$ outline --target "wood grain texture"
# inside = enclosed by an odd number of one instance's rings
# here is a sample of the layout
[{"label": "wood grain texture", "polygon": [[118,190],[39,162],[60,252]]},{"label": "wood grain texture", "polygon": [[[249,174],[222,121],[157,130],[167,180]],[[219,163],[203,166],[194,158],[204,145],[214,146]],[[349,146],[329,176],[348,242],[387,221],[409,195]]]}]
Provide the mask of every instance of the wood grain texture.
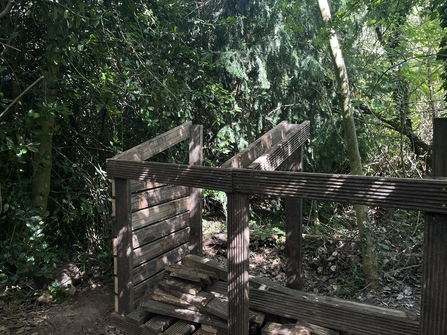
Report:
[{"label": "wood grain texture", "polygon": [[116,161],[107,160],[107,171],[109,176],[117,178],[142,179],[147,178],[154,181],[165,183],[218,190],[226,192],[235,192],[247,194],[269,194],[273,196],[294,197],[300,197],[304,199],[318,200],[345,203],[363,204],[373,206],[428,211],[447,214],[447,180],[423,179],[389,178],[362,176],[321,174],[301,172],[263,171],[243,169],[223,169],[207,167],[179,165],[163,163]]},{"label": "wood grain texture", "polygon": [[179,246],[184,244],[189,241],[189,226],[187,228],[177,231],[160,239],[153,242],[134,249],[131,254],[132,254],[133,266],[137,266],[157,257]]},{"label": "wood grain texture", "polygon": [[[189,221],[190,227],[190,239],[191,251],[193,254],[202,255],[202,188],[190,188],[190,200],[189,211],[190,217]],[[203,126],[199,125],[193,125],[190,129],[189,159],[189,165],[201,166],[203,163]]]},{"label": "wood grain texture", "polygon": [[188,187],[171,185],[165,186],[137,193],[131,196],[132,211],[136,211],[170,201],[180,198],[185,197],[189,195],[190,191]]},{"label": "wood grain texture", "polygon": [[358,334],[369,335],[385,334],[390,335],[417,335],[419,331],[419,322],[410,320],[398,318],[385,314],[379,314],[371,315],[367,306],[359,304],[358,310],[345,310],[342,306],[332,305],[328,303],[317,303],[294,297],[267,291],[263,291],[254,289],[250,289],[250,308],[261,311],[297,320],[305,320],[310,323],[320,326]]},{"label": "wood grain texture", "polygon": [[[423,278],[422,278],[420,335],[439,334],[447,334],[447,256],[447,215],[443,215],[430,212],[426,212],[425,215],[423,261]],[[447,177],[447,119],[434,119],[433,148],[433,177]]]},{"label": "wood grain texture", "polygon": [[178,318],[183,320],[196,322],[218,327],[223,328],[228,328],[226,321],[214,316],[208,315],[202,313],[180,308],[163,303],[150,300],[143,303],[142,308],[150,312],[164,315]]},{"label": "wood grain texture", "polygon": [[285,137],[286,129],[288,123],[286,121],[282,121],[282,122],[269,131],[249,145],[249,146],[222,164],[221,168],[244,168],[246,167],[259,157],[266,153],[274,145],[280,141]]},{"label": "wood grain texture", "polygon": [[248,284],[249,280],[249,206],[248,195],[237,193],[227,193],[228,215],[227,221],[228,247],[227,259],[228,265],[228,293],[229,319],[228,321],[229,335],[249,335],[249,311],[248,292],[249,288]]},{"label": "wood grain texture", "polygon": [[111,159],[121,160],[138,161],[143,161],[171,147],[176,144],[188,139],[189,135],[189,129],[192,123],[193,122],[188,122],[184,124],[164,133],[141,144],[115,156]]},{"label": "wood grain texture", "polygon": [[186,212],[181,214],[180,214],[173,217],[169,217],[162,221],[143,227],[143,229],[134,230],[132,234],[133,244],[133,248],[137,248],[154,241],[158,239],[180,230],[188,227],[189,214]]},{"label": "wood grain texture", "polygon": [[309,139],[310,133],[310,122],[307,121],[292,128],[282,140],[246,167],[250,169],[272,171],[277,169],[280,165]]},{"label": "wood grain texture", "polygon": [[113,219],[114,246],[115,264],[115,312],[124,315],[133,311],[134,295],[133,289],[132,256],[132,229],[130,191],[130,181],[123,179],[114,179],[116,193],[115,196],[115,216]]},{"label": "wood grain texture", "polygon": [[138,285],[139,283],[143,282],[152,277],[164,269],[165,267],[170,265],[179,261],[189,253],[189,244],[185,243],[157,257],[138,266],[133,269],[133,277],[134,285]]},{"label": "wood grain texture", "polygon": [[188,211],[189,202],[189,198],[181,198],[145,209],[132,213],[132,226],[133,230],[141,229],[142,228],[153,224],[174,216],[184,213]]},{"label": "wood grain texture", "polygon": [[[293,197],[285,197],[285,221],[286,243],[286,247],[285,251],[287,256],[285,273],[286,277],[286,286],[290,288],[301,289],[302,287],[301,271],[302,267],[302,225],[303,221],[302,200],[301,198]],[[303,146],[302,146],[297,150],[286,160],[286,170],[298,172],[303,170]]]}]

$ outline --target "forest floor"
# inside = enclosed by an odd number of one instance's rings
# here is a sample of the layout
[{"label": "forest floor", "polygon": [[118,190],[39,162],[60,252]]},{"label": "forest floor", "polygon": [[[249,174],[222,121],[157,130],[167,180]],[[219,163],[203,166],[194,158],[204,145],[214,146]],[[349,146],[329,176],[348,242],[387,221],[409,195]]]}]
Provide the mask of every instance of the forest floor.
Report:
[{"label": "forest floor", "polygon": [[[420,299],[420,284],[422,268],[422,256],[421,245],[416,243],[399,243],[386,238],[379,240],[383,246],[382,257],[383,278],[382,287],[379,291],[364,287],[360,272],[360,255],[357,244],[353,238],[335,235],[331,236],[311,235],[304,235],[303,244],[304,255],[303,272],[303,291],[345,298],[375,305],[412,311],[415,315],[419,315]],[[44,304],[37,302],[37,296],[43,292],[35,293],[31,298],[17,292],[27,292],[26,286],[10,288],[9,292],[0,297],[0,335],[69,335],[76,334],[113,335],[124,334],[109,324],[110,315],[114,309],[113,294],[113,286],[109,270],[86,280],[78,286],[74,296],[59,303]],[[285,265],[284,247],[279,236],[271,234],[267,237],[261,234],[263,238],[254,232],[251,239],[250,270],[252,275],[268,278],[279,283],[284,283],[285,279],[284,271]],[[207,256],[226,264],[226,235],[221,233],[223,222],[209,220],[204,223],[204,248]]]}]

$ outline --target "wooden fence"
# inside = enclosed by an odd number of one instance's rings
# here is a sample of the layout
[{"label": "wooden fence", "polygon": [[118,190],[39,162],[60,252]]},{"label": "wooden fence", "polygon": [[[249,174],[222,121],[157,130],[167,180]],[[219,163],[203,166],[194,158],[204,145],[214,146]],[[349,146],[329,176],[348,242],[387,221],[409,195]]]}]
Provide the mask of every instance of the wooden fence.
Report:
[{"label": "wooden fence", "polygon": [[[447,261],[447,189],[447,181],[443,179],[406,179],[275,171],[263,171],[263,169],[272,169],[289,157],[287,164],[291,171],[301,170],[301,151],[296,149],[301,147],[303,130],[294,132],[290,129],[300,127],[283,125],[284,131],[269,133],[228,162],[221,168],[148,162],[142,160],[172,144],[172,141],[154,141],[160,148],[147,149],[146,145],[107,160],[107,172],[115,181],[115,234],[117,312],[124,313],[131,311],[135,303],[134,292],[138,291],[134,275],[136,270],[132,258],[136,253],[132,251],[132,231],[131,188],[130,180],[148,181],[155,183],[188,187],[194,190],[207,188],[226,192],[228,197],[228,287],[230,315],[228,325],[230,335],[248,335],[248,251],[249,229],[248,194],[276,195],[286,198],[286,217],[290,218],[286,225],[288,253],[292,259],[288,268],[288,285],[300,288],[299,272],[300,266],[301,221],[294,222],[293,218],[300,217],[300,199],[310,199],[426,211],[424,251],[424,275],[422,285],[422,301],[420,327],[420,335],[447,334]],[[435,177],[447,176],[447,119],[435,119],[433,152]],[[189,211],[190,242],[194,253],[201,254],[201,229],[199,208],[200,196],[197,196]],[[199,147],[192,144],[190,148],[193,154]],[[147,282],[152,277],[148,277],[139,283]],[[183,127],[200,127],[188,125]],[[180,136],[174,136],[178,141]]]}]

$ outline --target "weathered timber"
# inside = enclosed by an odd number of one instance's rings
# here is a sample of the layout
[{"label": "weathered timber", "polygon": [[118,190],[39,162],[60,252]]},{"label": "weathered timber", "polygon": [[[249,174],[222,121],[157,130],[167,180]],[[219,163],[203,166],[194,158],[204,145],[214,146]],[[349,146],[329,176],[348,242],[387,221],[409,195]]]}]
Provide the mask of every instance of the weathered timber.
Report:
[{"label": "weathered timber", "polygon": [[113,325],[117,327],[127,335],[154,335],[154,333],[144,328],[144,326],[139,326],[134,323],[130,322],[123,316],[115,312],[111,314],[110,321],[111,325]]},{"label": "weathered timber", "polygon": [[179,214],[188,211],[189,202],[189,198],[183,198],[161,204],[157,206],[152,207],[135,212],[132,215],[132,227],[134,230],[139,229],[151,224]]},{"label": "weathered timber", "polygon": [[158,283],[158,286],[162,289],[168,292],[175,291],[191,295],[196,295],[200,292],[201,292],[203,287],[201,282],[197,283],[186,281],[181,279],[173,278],[168,278],[164,277],[163,280]]},{"label": "weathered timber", "polygon": [[200,292],[194,295],[185,293],[174,289],[172,289],[168,291],[164,288],[166,286],[158,285],[159,288],[164,291],[191,304],[197,307],[202,307],[206,306],[209,302],[215,298],[213,294],[203,291]]},{"label": "weathered timber", "polygon": [[114,248],[115,288],[115,312],[124,315],[133,311],[133,299],[134,301],[132,265],[133,259],[131,250],[132,248],[132,228],[131,215],[130,192],[130,181],[123,179],[114,179],[116,193],[115,198],[115,216],[113,220],[113,232],[115,237],[113,240]]},{"label": "weathered timber", "polygon": [[208,271],[213,272],[218,274],[220,280],[227,281],[228,272],[226,266],[222,265],[216,261],[211,259],[200,257],[196,255],[191,254],[186,256],[182,260],[182,264],[191,268],[203,269]]},{"label": "weathered timber", "polygon": [[242,169],[221,169],[208,167],[179,165],[163,163],[116,161],[107,160],[107,171],[109,176],[117,178],[146,179],[165,183],[218,190],[226,192],[237,192],[245,194],[269,194],[273,196],[294,197],[343,203],[352,203],[393,208],[428,211],[447,214],[447,180],[421,179],[390,178],[363,176],[321,174],[301,172],[265,171]]},{"label": "weathered timber", "polygon": [[[149,180],[131,180],[131,192],[132,194],[161,187],[166,186],[165,184],[157,183],[153,182]],[[114,195],[114,191],[112,188],[112,195]]]},{"label": "weathered timber", "polygon": [[366,335],[386,334],[393,335],[418,335],[419,322],[383,314],[371,314],[367,306],[359,306],[359,310],[346,309],[339,305],[332,305],[327,303],[318,303],[282,294],[254,289],[250,289],[250,308],[261,311],[298,320],[305,320],[313,324],[342,331],[351,332]]},{"label": "weathered timber", "polygon": [[263,325],[267,314],[257,311],[250,310],[250,323],[255,325],[255,326],[259,328],[260,327]]},{"label": "weathered timber", "polygon": [[310,131],[310,122],[306,121],[301,124],[294,127],[287,133],[286,137],[257,159],[247,166],[248,169],[274,171],[291,155],[309,139]]},{"label": "weathered timber", "polygon": [[[202,255],[202,190],[199,188],[190,188],[190,204],[189,208],[190,220],[190,238],[191,252],[200,256]],[[189,164],[200,166],[203,164],[203,125],[193,125],[190,129],[189,158]]]},{"label": "weathered timber", "polygon": [[319,335],[339,335],[339,332],[332,330],[331,329],[315,325],[309,323],[304,321],[297,321],[296,324],[298,326],[304,327],[310,330],[312,334]]},{"label": "weathered timber", "polygon": [[194,282],[202,283],[206,285],[212,284],[212,280],[209,275],[201,273],[191,271],[190,272],[188,268],[178,265],[173,265],[166,268],[165,271],[167,273],[172,277],[187,280]]},{"label": "weathered timber", "polygon": [[135,249],[132,251],[133,259],[133,266],[137,266],[154,258],[178,246],[188,242],[189,238],[189,227],[173,233],[160,239]]},{"label": "weathered timber", "polygon": [[240,152],[222,164],[221,168],[244,168],[246,167],[259,157],[261,156],[274,145],[280,141],[285,137],[287,122],[283,120],[282,122],[266,133]]},{"label": "weathered timber", "polygon": [[199,308],[182,299],[163,291],[156,287],[150,289],[148,295],[152,300],[160,302],[165,303],[182,308],[187,309],[189,309],[195,311],[199,311]]},{"label": "weathered timber", "polygon": [[249,335],[249,306],[248,301],[249,277],[248,273],[249,269],[249,203],[247,195],[239,193],[227,193],[227,211],[228,215],[227,219],[228,251],[227,257],[228,269],[228,292],[229,314],[228,326],[229,330],[229,335]]},{"label": "weathered timber", "polygon": [[181,214],[167,219],[141,228],[142,229],[134,230],[132,234],[133,248],[137,248],[144,245],[175,232],[188,227],[189,214],[186,212]]},{"label": "weathered timber", "polygon": [[183,269],[189,273],[195,274],[200,277],[201,277],[205,278],[202,280],[206,281],[206,284],[211,284],[211,281],[210,281],[206,278],[218,280],[220,279],[218,274],[216,272],[198,268],[191,268],[186,265],[182,263],[183,264],[176,264],[172,266],[175,268]]},{"label": "weathered timber", "polygon": [[[286,253],[287,257],[285,273],[286,277],[286,285],[287,287],[300,290],[302,287],[301,273],[302,263],[302,220],[303,216],[302,205],[302,199],[295,197],[285,197],[285,213]],[[286,160],[286,168],[290,171],[302,171],[303,167],[303,145]]]},{"label": "weathered timber", "polygon": [[166,186],[141,192],[132,195],[131,198],[132,207],[132,211],[136,211],[150,207],[155,205],[187,196],[190,192],[188,187],[179,186],[171,185]]},{"label": "weathered timber", "polygon": [[[423,260],[423,272],[422,281],[420,335],[447,334],[447,261],[447,214],[438,214],[427,211],[425,215]],[[432,173],[433,177],[447,177],[447,118],[440,119],[435,117],[434,121],[433,142],[433,168]]]},{"label": "weathered timber", "polygon": [[189,250],[189,243],[186,243],[165,253],[158,257],[144,263],[138,266],[133,269],[133,280],[134,286],[150,278],[158,273],[163,270],[166,266],[170,265],[179,261],[188,254]]},{"label": "weathered timber", "polygon": [[204,331],[211,334],[217,334],[219,329],[219,328],[211,326],[206,325],[202,325],[201,328]]},{"label": "weathered timber", "polygon": [[154,314],[146,311],[139,307],[130,313],[125,316],[125,317],[129,322],[133,323],[138,326],[143,324],[146,322],[156,314]]},{"label": "weathered timber", "polygon": [[[302,320],[318,326],[366,335],[383,333],[395,335],[404,335],[417,334],[419,325],[414,314],[399,310],[368,305],[336,298],[322,296],[287,288],[265,279],[250,277],[250,308],[256,310],[298,320]],[[187,255],[188,263],[192,266],[206,266],[211,270],[214,264],[219,271],[226,271],[222,266],[218,266],[212,261],[200,261],[198,257]],[[222,293],[223,289],[222,282],[214,282],[206,291]]]},{"label": "weathered timber", "polygon": [[190,322],[189,322],[182,320],[178,320],[175,324],[168,328],[164,333],[164,335],[189,335],[193,333],[197,328],[197,324]]},{"label": "weathered timber", "polygon": [[145,327],[157,334],[166,330],[177,321],[177,319],[173,317],[166,316],[160,315],[156,315],[145,323]]},{"label": "weathered timber", "polygon": [[138,161],[143,161],[171,147],[176,144],[188,139],[189,135],[189,129],[192,123],[189,121],[180,126],[173,129],[147,141],[141,144],[115,156],[111,159],[119,160]]},{"label": "weathered timber", "polygon": [[268,322],[261,330],[261,334],[264,335],[311,335],[311,331],[308,329],[304,327],[295,325],[296,324],[283,324],[271,322]]},{"label": "weathered timber", "polygon": [[274,292],[293,297],[300,301],[303,300],[317,304],[324,304],[330,307],[335,306],[346,311],[348,314],[350,310],[364,310],[366,314],[373,316],[387,316],[394,317],[398,319],[405,319],[415,321],[417,317],[416,313],[400,310],[365,304],[354,301],[346,300],[338,298],[324,296],[302,291],[290,289],[265,278],[255,277],[250,277],[250,288]]},{"label": "weathered timber", "polygon": [[193,311],[186,309],[181,309],[170,305],[150,300],[141,304],[142,308],[150,312],[163,315],[174,317],[181,319],[200,323],[218,327],[223,328],[228,328],[227,322],[217,317],[211,315],[207,315],[202,313]]},{"label": "weathered timber", "polygon": [[[213,333],[211,333],[201,328],[199,330],[194,333],[194,335],[213,335]],[[216,335],[228,335],[228,331],[227,329],[219,328],[218,333],[217,331]]]},{"label": "weathered timber", "polygon": [[163,275],[163,271],[162,271],[149,278],[148,278],[144,281],[136,285],[134,285],[134,308],[138,308],[141,304],[143,302],[147,300],[147,294],[148,288],[156,283],[161,279]]},{"label": "weathered timber", "polygon": [[205,312],[219,317],[225,320],[229,320],[228,309],[228,302],[223,301],[218,298],[214,298],[216,299],[213,299],[204,307],[201,309]]}]

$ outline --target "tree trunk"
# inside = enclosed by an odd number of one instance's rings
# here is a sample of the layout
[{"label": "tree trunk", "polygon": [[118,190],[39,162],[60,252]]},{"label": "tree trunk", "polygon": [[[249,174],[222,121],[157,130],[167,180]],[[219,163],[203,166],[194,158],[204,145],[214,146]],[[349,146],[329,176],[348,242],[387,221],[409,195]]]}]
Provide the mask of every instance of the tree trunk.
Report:
[{"label": "tree trunk", "polygon": [[[351,171],[353,175],[363,175],[362,164],[358,144],[355,125],[351,107],[349,81],[344,60],[337,36],[332,28],[329,31],[330,54],[332,58],[337,79],[338,87],[338,96],[340,108],[343,118],[346,145]],[[379,278],[378,267],[375,244],[373,236],[373,232],[370,228],[367,206],[361,205],[354,205],[359,230],[361,250],[362,254],[364,275],[367,283],[373,287],[378,287],[379,283]],[[327,0],[317,0],[323,20],[326,26],[331,21],[331,15],[329,5]]]},{"label": "tree trunk", "polygon": [[[56,110],[55,106],[58,96],[57,83],[59,70],[60,56],[60,51],[53,46],[49,46],[45,55],[46,65],[46,70],[44,74],[45,96],[45,106],[42,106],[41,115],[37,121],[39,127],[36,131],[34,136],[35,142],[39,143],[37,146],[38,151],[34,154],[33,161],[34,172],[32,182],[31,199],[34,205],[40,208],[43,216],[47,210],[50,187],[52,164],[53,135],[55,127],[55,116]],[[49,43],[55,43],[56,37],[54,22],[50,21],[47,26],[48,31],[47,34]]]}]

